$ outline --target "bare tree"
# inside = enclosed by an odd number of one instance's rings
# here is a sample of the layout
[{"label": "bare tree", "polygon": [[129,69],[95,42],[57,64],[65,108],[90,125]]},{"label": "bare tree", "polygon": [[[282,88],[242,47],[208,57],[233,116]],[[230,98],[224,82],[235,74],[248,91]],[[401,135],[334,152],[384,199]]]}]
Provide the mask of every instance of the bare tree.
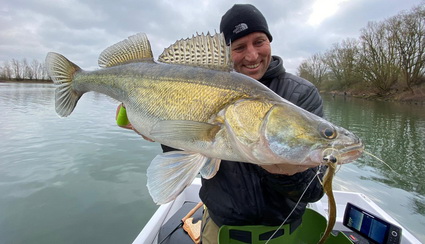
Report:
[{"label": "bare tree", "polygon": [[23,73],[24,74],[23,77],[25,79],[33,80],[34,78],[34,71],[30,65],[29,65],[27,60],[25,57],[22,61]]},{"label": "bare tree", "polygon": [[308,80],[315,84],[316,86],[320,87],[323,81],[326,74],[327,68],[325,64],[323,63],[322,59],[322,55],[318,54],[315,54],[310,58],[301,63],[301,64],[298,68],[298,74],[299,76]]},{"label": "bare tree", "polygon": [[10,80],[11,78],[12,80],[12,70],[8,61],[7,60],[4,64],[3,69],[3,75],[4,79]]},{"label": "bare tree", "polygon": [[21,80],[23,77],[23,70],[21,64],[18,60],[14,59],[13,58],[11,62],[12,68],[12,76],[17,80]]},{"label": "bare tree", "polygon": [[326,52],[324,56],[324,62],[328,67],[333,80],[341,85],[341,87],[345,89],[357,82],[360,82],[362,79],[360,75],[358,70],[359,56],[360,54],[358,45],[360,45],[358,41],[354,39],[346,39],[340,44],[334,44],[333,48]]},{"label": "bare tree", "polygon": [[42,78],[40,79],[47,80],[51,80],[51,79],[48,74],[47,71],[47,67],[46,69],[45,63],[40,63],[39,70],[40,68],[41,76]]},{"label": "bare tree", "polygon": [[41,78],[39,70],[39,62],[35,59],[34,58],[31,62],[30,66],[33,74],[33,78],[37,80]]},{"label": "bare tree", "polygon": [[424,65],[425,65],[425,6],[420,6],[415,8],[409,13],[402,13],[394,17],[389,20],[389,26],[394,42],[395,42],[398,56],[398,64],[400,68],[404,82],[408,89],[412,90],[411,86],[420,82],[425,73]]},{"label": "bare tree", "polygon": [[364,79],[383,92],[387,92],[397,81],[400,72],[397,63],[397,56],[396,45],[388,30],[388,25],[384,22],[380,23],[374,22],[369,22],[366,28],[361,30],[361,47],[362,45],[359,70],[362,74]]}]

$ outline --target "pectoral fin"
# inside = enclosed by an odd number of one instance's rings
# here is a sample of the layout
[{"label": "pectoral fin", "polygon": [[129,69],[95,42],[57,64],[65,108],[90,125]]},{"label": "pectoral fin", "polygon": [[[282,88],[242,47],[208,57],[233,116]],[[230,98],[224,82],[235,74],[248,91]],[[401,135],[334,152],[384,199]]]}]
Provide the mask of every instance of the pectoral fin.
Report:
[{"label": "pectoral fin", "polygon": [[182,151],[172,151],[156,156],[151,163],[147,170],[147,179],[148,177],[147,186],[149,191],[155,203],[160,204],[164,204],[176,198],[187,186],[191,184],[194,179],[199,172],[210,159],[199,153],[193,153]]}]

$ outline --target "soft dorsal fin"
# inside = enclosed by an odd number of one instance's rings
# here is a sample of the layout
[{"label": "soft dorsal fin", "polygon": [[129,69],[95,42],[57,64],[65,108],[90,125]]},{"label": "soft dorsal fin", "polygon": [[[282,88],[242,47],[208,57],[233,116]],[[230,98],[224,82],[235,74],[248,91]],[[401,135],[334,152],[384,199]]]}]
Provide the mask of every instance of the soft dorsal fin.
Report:
[{"label": "soft dorsal fin", "polygon": [[182,39],[176,42],[172,45],[164,50],[162,54],[159,57],[158,61],[173,64],[179,64],[203,67],[223,71],[230,71],[233,69],[230,54],[230,47],[226,45],[223,35],[217,33],[212,36],[208,33],[205,36],[202,32],[201,36],[198,34],[189,39]]},{"label": "soft dorsal fin", "polygon": [[138,33],[138,34],[131,36],[126,39],[111,46],[104,50],[100,55],[98,61],[99,66],[103,68],[108,67],[129,63],[138,62],[153,62],[153,56],[150,44],[148,39],[145,33]]}]

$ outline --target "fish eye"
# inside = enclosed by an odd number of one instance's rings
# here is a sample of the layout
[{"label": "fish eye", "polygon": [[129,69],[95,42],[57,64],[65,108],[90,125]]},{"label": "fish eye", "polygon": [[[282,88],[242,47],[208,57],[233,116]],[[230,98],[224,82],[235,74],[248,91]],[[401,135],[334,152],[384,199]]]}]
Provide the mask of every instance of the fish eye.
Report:
[{"label": "fish eye", "polygon": [[332,139],[336,138],[337,134],[336,129],[331,126],[326,124],[322,124],[319,126],[319,130],[322,136],[327,139]]}]

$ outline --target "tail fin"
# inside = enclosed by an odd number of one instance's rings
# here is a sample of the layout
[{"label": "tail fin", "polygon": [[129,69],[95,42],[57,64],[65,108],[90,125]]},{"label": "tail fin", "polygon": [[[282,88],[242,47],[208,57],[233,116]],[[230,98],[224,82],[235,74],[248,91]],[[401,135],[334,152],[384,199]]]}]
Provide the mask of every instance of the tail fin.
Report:
[{"label": "tail fin", "polygon": [[46,65],[47,71],[49,75],[53,81],[58,86],[55,93],[55,103],[56,111],[60,116],[65,117],[71,114],[83,93],[73,90],[72,85],[72,81],[75,73],[82,70],[78,66],[71,62],[63,56],[57,53],[49,52],[46,58]]}]

